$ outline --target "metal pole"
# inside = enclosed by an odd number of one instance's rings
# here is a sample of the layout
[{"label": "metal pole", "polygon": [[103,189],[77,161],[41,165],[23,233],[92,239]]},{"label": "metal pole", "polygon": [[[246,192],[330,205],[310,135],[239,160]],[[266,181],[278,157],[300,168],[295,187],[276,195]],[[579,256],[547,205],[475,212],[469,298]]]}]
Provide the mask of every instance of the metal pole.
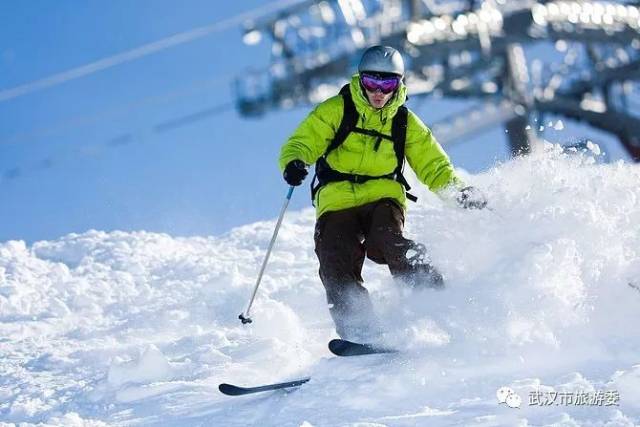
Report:
[{"label": "metal pole", "polygon": [[243,324],[251,323],[252,321],[249,314],[264,272],[272,249],[275,243],[279,229],[293,192],[295,186],[291,186],[288,191],[285,202],[281,210],[276,226],[259,273],[254,289],[248,304],[246,310],[238,316],[242,323]]}]

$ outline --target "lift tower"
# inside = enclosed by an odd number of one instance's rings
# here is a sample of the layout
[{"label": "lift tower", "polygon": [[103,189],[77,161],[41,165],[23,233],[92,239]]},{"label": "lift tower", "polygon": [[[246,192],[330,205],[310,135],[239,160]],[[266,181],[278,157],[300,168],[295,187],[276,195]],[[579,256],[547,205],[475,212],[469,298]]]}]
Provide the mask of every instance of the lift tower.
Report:
[{"label": "lift tower", "polygon": [[476,102],[463,121],[452,119],[433,127],[440,141],[446,143],[493,126],[502,126],[507,130],[511,151],[515,154],[528,152],[535,140],[536,127],[530,125],[532,119],[552,114],[583,122],[614,135],[635,161],[640,161],[640,10],[638,1],[430,0],[305,0],[273,14],[245,24],[245,43],[252,44],[267,38],[271,51],[270,62],[264,70],[249,71],[236,80],[237,107],[244,116],[260,116],[274,109],[317,103],[335,94],[347,80],[363,50],[374,44],[390,45],[402,52],[406,65],[406,82],[412,97],[434,96],[471,99]]}]

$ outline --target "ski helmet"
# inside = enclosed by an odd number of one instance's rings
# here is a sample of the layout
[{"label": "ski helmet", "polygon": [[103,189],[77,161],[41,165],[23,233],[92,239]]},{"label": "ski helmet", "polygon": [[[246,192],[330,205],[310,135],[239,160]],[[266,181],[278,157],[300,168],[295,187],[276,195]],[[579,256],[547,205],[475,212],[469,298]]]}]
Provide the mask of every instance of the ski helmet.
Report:
[{"label": "ski helmet", "polygon": [[368,72],[389,73],[404,76],[404,63],[401,54],[394,48],[387,46],[376,45],[369,48],[364,52],[358,67],[359,73]]}]

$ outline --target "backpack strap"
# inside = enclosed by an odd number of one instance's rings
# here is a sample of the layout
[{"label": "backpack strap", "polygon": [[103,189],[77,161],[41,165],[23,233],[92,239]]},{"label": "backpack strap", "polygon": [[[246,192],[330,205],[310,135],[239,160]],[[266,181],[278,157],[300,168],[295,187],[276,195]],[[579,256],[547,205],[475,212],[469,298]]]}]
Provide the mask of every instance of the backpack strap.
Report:
[{"label": "backpack strap", "polygon": [[356,127],[358,119],[358,113],[350,93],[350,84],[345,84],[339,92],[343,100],[343,113],[340,124],[333,139],[324,153],[317,161],[313,178],[310,185],[312,203],[314,202],[316,193],[323,184],[317,179],[319,169],[322,170],[330,169],[326,160],[327,155],[332,151],[340,146],[344,142],[351,131]]},{"label": "backpack strap", "polygon": [[397,161],[397,165],[394,172],[396,180],[402,184],[406,191],[406,197],[413,202],[417,202],[417,197],[407,192],[411,189],[411,188],[403,174],[405,154],[405,147],[408,117],[408,110],[406,106],[403,105],[398,108],[397,112],[392,121],[392,137],[394,144],[394,149]]},{"label": "backpack strap", "polygon": [[334,137],[324,154],[325,157],[332,151],[340,146],[346,139],[349,134],[357,125],[358,117],[358,113],[350,92],[350,85],[346,84],[341,88],[340,93],[342,97],[344,106],[342,119]]}]

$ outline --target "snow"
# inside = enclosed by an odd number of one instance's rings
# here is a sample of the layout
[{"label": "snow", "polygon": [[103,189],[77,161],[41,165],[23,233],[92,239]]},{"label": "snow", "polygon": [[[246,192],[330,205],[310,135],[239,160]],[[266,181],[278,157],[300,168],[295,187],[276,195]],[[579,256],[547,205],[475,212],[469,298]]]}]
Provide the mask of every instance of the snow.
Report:
[{"label": "snow", "polygon": [[[596,147],[585,153],[563,153],[561,147],[548,144],[540,152],[499,165],[482,174],[464,177],[487,192],[493,210],[467,211],[452,207],[416,184],[420,203],[411,205],[407,218],[407,235],[425,244],[447,280],[446,291],[411,292],[394,283],[385,267],[366,262],[363,274],[375,304],[389,332],[387,340],[405,350],[399,354],[344,358],[332,357],[325,345],[334,335],[317,269],[313,245],[313,209],[287,213],[251,315],[255,323],[242,326],[237,318],[247,302],[275,224],[275,219],[239,227],[222,236],[183,238],[141,231],[132,233],[91,231],[27,245],[19,240],[0,243],[0,426],[124,426],[139,425],[292,426],[529,426],[631,426],[640,424],[640,330],[637,326],[640,303],[639,166],[624,163],[600,164]],[[309,376],[312,380],[298,389],[231,398],[218,393],[220,382],[249,386]],[[532,395],[608,394],[600,405],[532,404]]]}]

